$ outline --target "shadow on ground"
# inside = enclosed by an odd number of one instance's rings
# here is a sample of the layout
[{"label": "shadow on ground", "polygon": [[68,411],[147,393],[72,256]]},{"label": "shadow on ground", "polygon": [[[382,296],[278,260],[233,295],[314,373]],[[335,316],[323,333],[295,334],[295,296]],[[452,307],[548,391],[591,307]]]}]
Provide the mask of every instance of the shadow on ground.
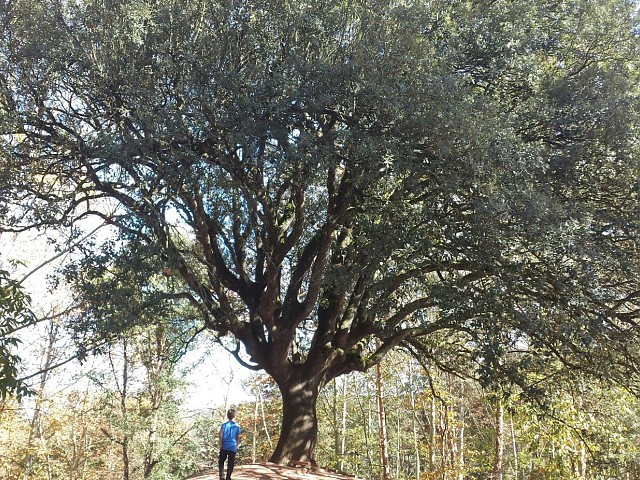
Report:
[{"label": "shadow on ground", "polygon": [[[307,469],[290,467],[269,463],[261,463],[257,464],[252,464],[236,466],[233,473],[232,480],[355,480],[357,478],[343,474],[322,469],[315,469],[312,471],[307,471]],[[209,469],[200,473],[188,477],[189,480],[218,480],[218,472],[214,469]]]}]

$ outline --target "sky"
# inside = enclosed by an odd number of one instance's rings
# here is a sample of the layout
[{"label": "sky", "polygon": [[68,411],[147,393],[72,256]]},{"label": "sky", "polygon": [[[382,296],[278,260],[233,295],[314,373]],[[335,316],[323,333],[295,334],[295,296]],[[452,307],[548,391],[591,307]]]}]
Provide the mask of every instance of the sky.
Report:
[{"label": "sky", "polygon": [[[60,254],[44,235],[29,232],[18,235],[4,233],[0,235],[0,267],[9,271],[14,279],[19,280],[32,299],[31,307],[38,317],[53,316],[73,304],[73,297],[62,287],[51,291],[49,278],[68,258],[68,254]],[[183,394],[183,411],[188,415],[220,407],[226,408],[250,400],[253,396],[243,388],[242,383],[253,373],[239,365],[229,353],[209,342],[201,342],[201,346],[186,354],[180,365],[187,371],[186,380],[188,386]],[[56,394],[81,388],[89,388],[90,383],[86,376],[88,372],[104,370],[108,368],[106,357],[91,356],[82,364],[74,360],[53,371],[47,383],[47,391]],[[23,359],[21,374],[26,377],[38,371],[44,362],[50,322],[43,322],[37,326],[20,332],[21,345],[16,353]],[[76,348],[71,339],[62,332],[54,348],[56,362],[60,363],[74,355]]]}]

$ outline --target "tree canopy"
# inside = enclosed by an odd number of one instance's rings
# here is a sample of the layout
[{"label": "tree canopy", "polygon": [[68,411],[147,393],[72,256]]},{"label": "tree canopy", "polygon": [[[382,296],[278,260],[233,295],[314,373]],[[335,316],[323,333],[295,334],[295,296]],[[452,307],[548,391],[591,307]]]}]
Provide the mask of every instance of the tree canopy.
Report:
[{"label": "tree canopy", "polygon": [[[564,368],[584,371],[634,387],[638,371],[638,319],[640,312],[638,109],[638,26],[635,3],[628,1],[322,1],[85,1],[17,0],[3,6],[0,51],[0,207],[3,231],[17,231],[37,227],[79,229],[86,217],[96,217],[113,226],[120,236],[101,247],[85,248],[87,262],[73,273],[80,287],[97,264],[116,280],[121,269],[109,269],[112,259],[125,259],[135,271],[137,258],[154,259],[158,272],[176,281],[179,294],[200,310],[202,326],[237,340],[239,361],[271,374],[281,390],[284,404],[281,437],[272,459],[279,462],[312,459],[317,430],[315,404],[319,390],[335,376],[374,365],[399,344],[450,370],[465,364],[487,381],[522,381],[521,371],[542,370],[551,356]],[[140,283],[140,292],[152,294],[154,282]]]}]

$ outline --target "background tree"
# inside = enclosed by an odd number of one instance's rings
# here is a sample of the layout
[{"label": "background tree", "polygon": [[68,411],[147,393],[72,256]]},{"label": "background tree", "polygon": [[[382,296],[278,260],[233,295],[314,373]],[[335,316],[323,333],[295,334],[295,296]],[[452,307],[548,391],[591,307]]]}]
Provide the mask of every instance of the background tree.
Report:
[{"label": "background tree", "polygon": [[[198,327],[233,335],[239,362],[266,371],[278,385],[283,401],[282,427],[272,461],[312,460],[317,438],[316,402],[321,389],[338,375],[369,368],[400,344],[451,370],[463,360],[487,380],[494,377],[521,383],[551,355],[572,371],[584,370],[633,387],[636,379],[639,302],[637,112],[637,22],[635,4],[623,0],[546,2],[320,2],[171,1],[69,2],[16,0],[3,6],[0,54],[1,213],[4,231],[50,226],[77,230],[88,216],[97,216],[115,228],[110,248],[135,271],[140,248],[180,282],[179,296],[189,300],[200,315]],[[109,314],[105,298],[104,316],[90,316],[90,331],[116,333],[126,326]],[[88,264],[108,270],[111,260],[97,248],[86,250]],[[137,289],[152,296],[155,284],[142,281]]]},{"label": "background tree", "polygon": [[251,444],[251,463],[267,460],[273,450],[274,439],[277,435],[278,420],[281,416],[281,407],[277,387],[271,378],[263,374],[253,374],[243,386],[248,391],[254,396],[253,412],[250,416],[245,413],[242,421],[245,431],[244,436],[246,440],[242,443],[246,445]]},{"label": "background tree", "polygon": [[[638,451],[640,432],[638,398],[621,389],[615,389],[593,380],[557,375],[546,380],[553,384],[541,405],[514,391],[505,397],[505,446],[502,477],[508,480],[531,478],[565,480],[610,478],[631,479],[638,477]],[[428,458],[431,442],[435,443],[433,466],[423,463],[420,477],[485,479],[491,474],[494,456],[495,426],[494,398],[476,382],[460,378],[432,367],[428,371],[409,366],[412,360],[399,352],[394,352],[381,364],[386,394],[390,469],[396,479],[417,479],[414,447],[411,441],[412,419],[416,417],[418,442],[424,458]],[[29,443],[33,414],[29,406],[8,399],[0,404],[0,478],[42,480],[58,477],[79,480],[111,478],[122,472],[121,447],[104,434],[103,428],[120,435],[122,426],[115,388],[109,381],[112,372],[93,370],[90,383],[80,377],[63,381],[59,372],[51,372],[50,384],[56,386],[42,392],[37,441]],[[333,411],[334,388],[326,388],[320,393],[318,410],[320,430],[317,459],[322,465],[343,464],[343,470],[363,478],[381,478],[381,464],[378,453],[375,371],[354,373],[338,379],[338,400]],[[197,412],[195,419],[173,414],[170,407],[157,416],[158,424],[156,447],[162,459],[152,471],[151,478],[183,478],[189,473],[214,465],[217,452],[216,435],[226,409],[222,406]],[[128,425],[130,429],[131,479],[143,479],[148,440],[148,407],[143,371],[135,356],[137,366],[130,368],[131,382]],[[258,418],[256,445],[259,458],[271,452],[263,427],[273,436],[277,435],[281,404],[275,384],[268,382],[263,387],[265,420]],[[252,399],[237,406],[246,434],[239,461],[250,461],[253,442],[251,420],[256,409]],[[337,416],[339,432],[342,412],[346,403],[346,454],[336,458],[332,421]],[[431,439],[431,399],[436,404],[436,427],[447,426]],[[350,387],[342,395],[341,382],[345,377]],[[25,462],[28,454],[32,455],[32,468],[27,471]],[[408,391],[410,374],[414,391],[414,402]],[[459,440],[464,425],[464,443]],[[174,441],[188,431],[179,443]]]},{"label": "background tree", "polygon": [[[180,293],[176,293],[172,274],[165,268],[158,268],[147,248],[132,241],[123,248],[109,243],[102,245],[100,255],[94,253],[92,261],[79,260],[68,264],[65,273],[80,304],[70,324],[81,346],[93,345],[100,351],[106,351],[111,369],[106,376],[95,377],[102,390],[102,400],[107,420],[103,426],[103,432],[120,450],[121,476],[126,479],[141,478],[148,479],[161,478],[167,475],[184,475],[193,462],[193,456],[184,453],[188,430],[179,419],[179,397],[184,375],[178,364],[184,354],[193,348],[193,339],[198,332],[194,329],[194,317],[199,315]],[[95,247],[89,243],[80,246],[80,251],[90,251]]]},{"label": "background tree", "polygon": [[8,271],[0,269],[0,400],[6,399],[7,395],[14,395],[20,397],[33,393],[18,376],[18,365],[21,361],[15,350],[20,341],[16,335],[16,331],[34,322],[34,316],[30,309],[30,298],[24,291],[18,282],[11,278]]}]

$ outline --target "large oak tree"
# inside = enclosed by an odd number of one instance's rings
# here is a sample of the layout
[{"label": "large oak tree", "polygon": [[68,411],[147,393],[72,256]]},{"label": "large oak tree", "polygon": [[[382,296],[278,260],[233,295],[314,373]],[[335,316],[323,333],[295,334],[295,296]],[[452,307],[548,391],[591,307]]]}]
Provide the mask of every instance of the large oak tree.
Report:
[{"label": "large oak tree", "polygon": [[[637,128],[638,25],[633,1],[383,1],[15,0],[2,3],[0,54],[0,206],[4,231],[48,226],[75,230],[85,217],[96,216],[117,229],[121,237],[103,246],[85,245],[85,273],[100,266],[109,275],[108,260],[152,258],[178,288],[170,293],[190,300],[201,312],[202,327],[236,339],[240,361],[271,374],[284,399],[281,435],[271,460],[279,462],[312,460],[317,433],[316,406],[317,393],[335,376],[373,366],[391,349],[402,344],[444,366],[470,359],[483,377],[505,376],[517,382],[519,370],[539,367],[550,354],[565,366],[633,385],[638,366],[637,347],[640,288]],[[95,328],[113,331],[123,327],[92,315]],[[159,284],[141,278],[140,291],[149,294]]]}]

